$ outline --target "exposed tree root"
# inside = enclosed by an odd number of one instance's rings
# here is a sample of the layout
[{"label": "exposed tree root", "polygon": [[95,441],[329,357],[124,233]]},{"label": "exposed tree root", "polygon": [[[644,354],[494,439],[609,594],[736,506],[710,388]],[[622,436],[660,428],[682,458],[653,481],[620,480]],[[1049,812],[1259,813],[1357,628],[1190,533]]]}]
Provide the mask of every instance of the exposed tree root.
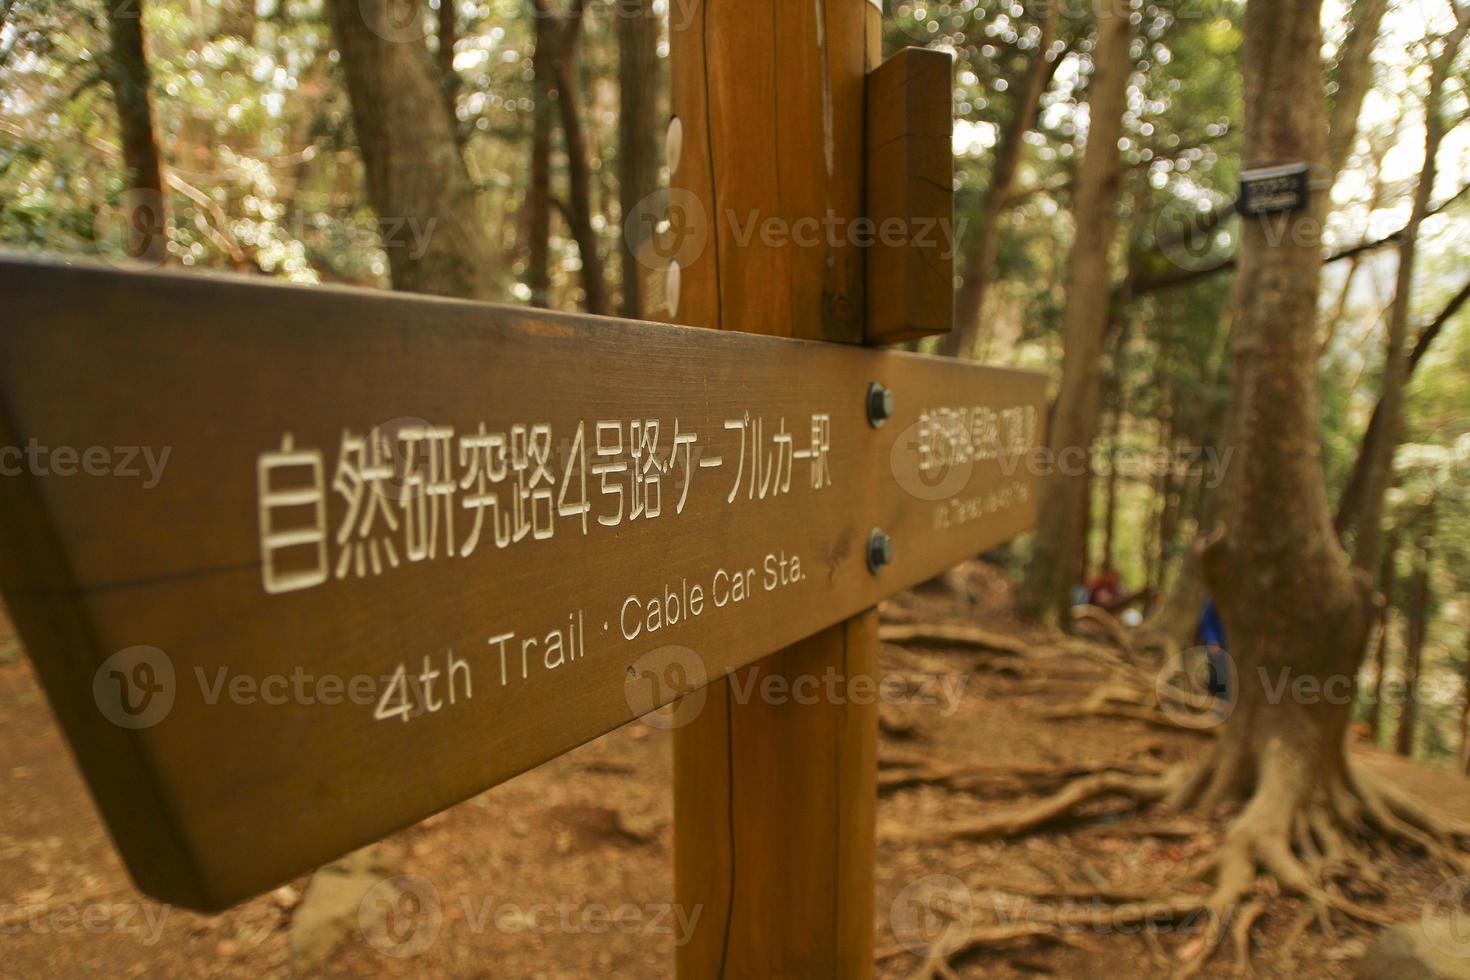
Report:
[{"label": "exposed tree root", "polygon": [[968,626],[945,624],[909,624],[880,624],[879,635],[880,641],[903,646],[914,645],[960,647],[988,653],[1024,658],[1031,655],[1032,645],[1013,637]]},{"label": "exposed tree root", "polygon": [[953,791],[989,797],[1050,792],[1059,786],[1084,775],[1107,772],[1137,775],[1159,774],[1163,768],[1150,760],[1142,759],[1105,767],[1044,765],[1016,766],[936,765],[926,757],[890,751],[880,753],[878,781],[879,792],[881,796],[902,789],[925,785],[934,785]]},{"label": "exposed tree root", "polygon": [[1072,618],[1078,628],[1102,637],[1130,659],[1136,657],[1136,650],[1126,629],[1115,616],[1103,608],[1092,605],[1082,605],[1072,609]]},{"label": "exposed tree root", "polygon": [[886,835],[892,839],[915,840],[949,839],[954,840],[980,840],[1024,835],[1071,815],[1084,804],[1104,798],[1121,797],[1130,800],[1136,805],[1163,800],[1174,786],[1168,773],[1139,775],[1111,770],[1088,773],[1073,780],[1056,792],[1039,800],[997,812],[981,819],[952,824],[940,828],[915,830],[891,828]]},{"label": "exposed tree root", "polygon": [[882,642],[901,647],[920,646],[963,649],[1003,658],[1037,661],[1060,657],[1071,657],[1090,661],[1110,670],[1127,669],[1132,667],[1107,647],[1088,641],[1063,637],[1051,642],[1037,644],[972,626],[938,623],[880,624],[879,637]]},{"label": "exposed tree root", "polygon": [[[1303,918],[1294,928],[1303,929],[1314,923],[1334,935],[1334,919],[1374,926],[1389,925],[1389,917],[1345,891],[1349,886],[1379,897],[1384,893],[1380,844],[1408,845],[1456,874],[1470,872],[1465,828],[1447,823],[1401,792],[1360,774],[1319,777],[1290,752],[1279,752],[1262,766],[1249,799],[1228,825],[1221,845],[1161,898],[1099,880],[1093,888],[1064,885],[1036,888],[975,882],[972,887],[1070,907],[1079,902],[1106,903],[1108,928],[1130,925],[1159,926],[1165,919],[1199,929],[1197,935],[1177,950],[1179,977],[1194,976],[1227,944],[1240,971],[1251,972],[1251,931],[1270,909],[1272,896],[1285,892],[1304,902]],[[1162,772],[1142,773],[1102,770],[1079,774],[1051,794],[972,820],[923,831],[891,830],[886,836],[908,839],[980,840],[1024,836],[1076,815],[1087,805],[1105,799],[1121,799],[1140,809],[1154,804],[1187,808],[1197,804],[1207,783],[1196,768],[1178,766]],[[1023,937],[1067,938],[1067,922],[1058,914],[1040,928],[1032,915],[1023,926],[1012,921],[973,930],[977,940],[928,956],[918,976],[953,976],[952,963],[978,948]],[[1196,878],[1213,884],[1208,894],[1196,895],[1179,890]],[[935,781],[953,786],[960,771],[954,770]],[[1213,766],[1229,765],[1217,756]]]},{"label": "exposed tree root", "polygon": [[[1081,946],[1074,938],[1059,934],[1047,925],[1000,925],[974,927],[964,938],[940,944],[919,954],[921,958],[921,965],[912,975],[915,980],[933,980],[940,977],[946,980],[961,980],[951,964],[985,948],[1003,945],[1021,940],[1040,938]],[[878,952],[876,959],[880,963],[915,951],[905,946],[894,946]]]}]

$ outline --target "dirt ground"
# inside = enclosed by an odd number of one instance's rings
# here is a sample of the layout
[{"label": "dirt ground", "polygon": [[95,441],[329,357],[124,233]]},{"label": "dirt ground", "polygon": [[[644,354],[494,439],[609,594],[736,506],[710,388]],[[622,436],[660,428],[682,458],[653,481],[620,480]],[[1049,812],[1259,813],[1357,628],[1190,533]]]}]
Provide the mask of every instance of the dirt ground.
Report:
[{"label": "dirt ground", "polygon": [[[350,925],[340,946],[319,967],[293,967],[292,920],[300,911],[306,878],[212,918],[163,907],[133,890],[103,829],[26,660],[0,616],[0,977],[351,977],[540,978],[672,976],[673,945],[683,928],[672,903],[671,746],[669,733],[639,721],[399,834],[378,846],[372,857],[396,888],[385,925]],[[1163,812],[1109,813],[1105,803],[1083,820],[1012,842],[898,842],[896,832],[947,823],[1018,799],[1022,787],[998,771],[1008,767],[1072,768],[1107,763],[1151,767],[1189,757],[1204,748],[1207,737],[1126,720],[1051,716],[1097,681],[1074,664],[1045,679],[996,659],[955,650],[884,647],[885,672],[932,675],[934,682],[886,709],[882,756],[997,769],[979,790],[961,793],[929,785],[885,790],[879,805],[877,927],[881,977],[913,976],[920,962],[909,950],[949,919],[983,924],[1066,923],[1062,940],[1028,938],[984,949],[959,965],[965,977],[1166,977],[1198,934],[1188,926],[1157,932],[1112,927],[1109,907],[1035,902],[1025,892],[1107,887],[1149,895],[1218,841],[1218,824]],[[1314,926],[1293,938],[1298,906],[1282,897],[1257,927],[1256,971],[1268,977],[1346,977],[1373,934],[1360,926],[1339,922],[1331,935]],[[994,571],[976,562],[962,570],[968,596],[942,591],[907,594],[884,607],[884,620],[965,623],[1024,638],[1026,632],[1008,617],[1007,587]],[[1470,815],[1470,781],[1362,747],[1357,761],[1453,815]],[[1441,877],[1411,855],[1403,855],[1381,906],[1396,921],[1414,920]],[[1227,948],[1204,970],[1204,976],[1236,976],[1233,955]]]}]

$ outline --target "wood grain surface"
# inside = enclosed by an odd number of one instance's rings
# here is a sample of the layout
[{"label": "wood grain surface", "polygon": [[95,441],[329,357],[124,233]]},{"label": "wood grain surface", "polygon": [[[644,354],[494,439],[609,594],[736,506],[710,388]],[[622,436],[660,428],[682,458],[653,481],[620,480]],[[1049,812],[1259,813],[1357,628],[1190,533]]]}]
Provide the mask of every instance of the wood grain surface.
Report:
[{"label": "wood grain surface", "polygon": [[[1031,524],[1035,489],[1023,451],[1035,445],[1045,383],[1038,375],[848,346],[329,288],[295,288],[233,279],[137,273],[9,258],[0,260],[0,447],[39,449],[0,477],[0,588],[122,853],[143,890],[183,906],[218,909],[462,800],[701,685],[836,623]],[[876,380],[894,390],[897,416],[878,429],[866,420],[865,391]],[[893,535],[894,565],[870,573],[864,547],[875,526]],[[386,455],[365,498],[353,481],[376,430]],[[106,447],[111,471],[74,462]],[[151,486],[142,449],[167,462]],[[169,698],[172,706],[142,727],[128,727]],[[364,524],[368,497],[377,501],[376,524]],[[119,698],[144,714],[118,717]],[[120,464],[131,446],[137,476]]]},{"label": "wood grain surface", "polygon": [[867,249],[867,340],[874,345],[898,343],[950,332],[954,318],[954,259],[957,242],[954,209],[952,55],[936,49],[905,48],[891,57],[868,76],[866,111],[866,217],[871,221],[872,244]]}]

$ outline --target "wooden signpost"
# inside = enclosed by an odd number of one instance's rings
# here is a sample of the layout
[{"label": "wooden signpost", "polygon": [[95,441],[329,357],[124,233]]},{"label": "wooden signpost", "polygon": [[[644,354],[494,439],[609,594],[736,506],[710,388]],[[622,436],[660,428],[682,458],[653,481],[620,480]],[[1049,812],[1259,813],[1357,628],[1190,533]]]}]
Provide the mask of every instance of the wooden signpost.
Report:
[{"label": "wooden signpost", "polygon": [[917,337],[947,327],[952,254],[921,240],[861,248],[742,245],[722,213],[752,208],[787,224],[816,215],[950,222],[947,56],[909,51],[877,72],[878,10],[866,0],[791,5],[784,22],[707,2],[672,37],[675,107],[684,140],[673,183],[708,205],[709,247],[669,269],[672,316],[720,331],[386,294],[0,258],[0,448],[0,588],[131,874],[148,894],[187,907],[217,910],[445,808],[686,694],[707,706],[675,734],[678,901],[718,906],[680,957],[680,974],[860,975],[871,968],[873,758],[877,722],[872,706],[736,704],[728,675],[759,660],[765,673],[869,677],[876,668],[875,604],[1032,524],[1045,388],[1042,376],[861,346]]},{"label": "wooden signpost", "polygon": [[[37,447],[25,473],[0,479],[0,586],[132,873],[145,891],[182,906],[217,909],[442,809],[858,611],[1025,527],[1033,509],[1024,453],[1037,442],[1040,378],[900,353],[400,296],[80,268],[9,259],[0,263],[7,323],[0,331],[0,446]],[[895,413],[878,428],[868,419],[870,384],[891,390]],[[892,564],[869,566],[870,536],[878,528],[893,541]],[[105,447],[120,473],[89,476],[77,461]],[[166,459],[153,487],[121,460]]]}]

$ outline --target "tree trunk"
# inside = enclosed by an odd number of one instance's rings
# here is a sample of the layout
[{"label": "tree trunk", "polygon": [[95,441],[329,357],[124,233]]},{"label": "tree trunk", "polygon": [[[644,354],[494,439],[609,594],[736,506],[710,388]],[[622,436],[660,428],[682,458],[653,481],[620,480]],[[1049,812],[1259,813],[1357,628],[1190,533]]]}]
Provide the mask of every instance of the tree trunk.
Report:
[{"label": "tree trunk", "polygon": [[620,102],[618,155],[620,210],[623,223],[621,245],[622,315],[629,318],[646,318],[643,282],[645,268],[638,259],[639,251],[654,230],[629,221],[632,216],[643,213],[638,203],[656,192],[658,185],[658,124],[663,115],[658,111],[659,63],[657,52],[659,25],[651,0],[635,0],[634,4],[622,3],[618,9],[619,72]]},{"label": "tree trunk", "polygon": [[1462,773],[1470,777],[1470,630],[1467,630],[1467,642],[1463,666],[1464,680],[1462,691],[1460,721],[1460,740]]},{"label": "tree trunk", "polygon": [[108,20],[110,43],[108,78],[118,116],[127,189],[123,199],[124,235],[125,250],[130,258],[156,266],[167,262],[168,231],[163,185],[163,169],[155,135],[149,86],[150,78],[145,49],[142,0],[110,5]]},{"label": "tree trunk", "polygon": [[1354,506],[1335,522],[1338,531],[1355,533],[1353,558],[1360,569],[1372,569],[1377,565],[1382,541],[1381,523],[1384,497],[1390,480],[1394,454],[1400,441],[1404,398],[1408,375],[1407,344],[1414,272],[1419,230],[1430,209],[1439,148],[1449,128],[1440,102],[1447,78],[1470,21],[1463,13],[1459,24],[1444,41],[1442,50],[1433,60],[1425,114],[1424,160],[1415,194],[1411,214],[1400,241],[1395,293],[1387,329],[1383,386],[1378,409],[1381,414],[1380,432],[1371,444],[1365,439],[1363,470]]},{"label": "tree trunk", "polygon": [[533,88],[534,110],[530,167],[526,204],[526,248],[527,260],[525,281],[530,293],[530,305],[546,309],[550,304],[550,178],[554,91],[552,67],[555,25],[549,17],[533,15],[535,43],[533,59]]},{"label": "tree trunk", "polygon": [[1377,584],[1382,600],[1377,616],[1377,638],[1374,657],[1375,667],[1373,690],[1368,712],[1368,721],[1375,744],[1380,744],[1386,716],[1382,709],[1392,609],[1396,587],[1397,559],[1399,536],[1396,529],[1389,533]]},{"label": "tree trunk", "polygon": [[352,107],[355,130],[366,173],[367,196],[377,213],[394,288],[405,291],[489,300],[496,295],[488,270],[494,268],[493,248],[479,220],[478,202],[443,105],[444,97],[428,47],[418,41],[401,40],[402,26],[394,23],[389,6],[395,0],[331,0],[331,14]]},{"label": "tree trunk", "polygon": [[592,224],[591,169],[582,125],[578,79],[578,55],[585,0],[574,0],[569,14],[558,15],[551,11],[549,0],[535,0],[537,18],[541,22],[538,37],[551,43],[551,55],[548,59],[537,58],[537,65],[547,64],[555,91],[568,169],[568,193],[566,215],[573,239],[577,242],[582,267],[581,272],[585,309],[592,314],[606,314],[610,311],[596,232]]},{"label": "tree trunk", "polygon": [[1335,181],[1350,155],[1357,137],[1357,122],[1364,98],[1372,83],[1372,53],[1377,41],[1381,21],[1387,8],[1387,0],[1354,0],[1348,19],[1348,33],[1340,50],[1335,73],[1337,88],[1333,98],[1329,123],[1328,156],[1326,169],[1329,181]]},{"label": "tree trunk", "polygon": [[1406,757],[1412,756],[1418,711],[1418,680],[1427,633],[1430,607],[1430,571],[1435,523],[1435,504],[1432,498],[1427,508],[1426,527],[1420,539],[1419,554],[1407,624],[1407,635],[1403,668],[1404,678],[1403,702],[1395,742],[1395,752]]},{"label": "tree trunk", "polygon": [[[1353,570],[1332,529],[1321,463],[1316,372],[1316,307],[1321,271],[1320,246],[1290,232],[1289,223],[1305,218],[1320,227],[1328,202],[1325,195],[1315,194],[1308,215],[1280,215],[1243,223],[1239,268],[1233,298],[1234,393],[1238,403],[1238,459],[1224,487],[1223,525],[1202,555],[1204,577],[1222,612],[1238,677],[1236,702],[1208,763],[1182,797],[1210,809],[1222,802],[1246,803],[1227,837],[1226,850],[1234,870],[1264,865],[1300,888],[1311,876],[1289,851],[1302,823],[1351,792],[1345,747],[1354,683],[1369,627],[1370,584]],[[1321,0],[1250,0],[1246,11],[1244,61],[1245,101],[1244,161],[1248,167],[1293,160],[1307,161],[1320,173],[1326,149],[1320,26]],[[1295,697],[1292,685],[1303,677],[1338,697]],[[1226,891],[1227,870],[1222,866],[1220,888]]]},{"label": "tree trunk", "polygon": [[[1193,644],[1207,592],[1202,576],[1198,547],[1190,547],[1184,552],[1177,572],[1158,609],[1148,622],[1149,631],[1166,649],[1185,649]],[[1223,462],[1228,476],[1239,436],[1239,417],[1243,415],[1237,402],[1232,399],[1227,405],[1212,407],[1205,420],[1202,447],[1215,453],[1215,459]],[[1221,484],[1209,485],[1207,477],[1201,476],[1194,515],[1198,531],[1203,532],[1214,527],[1224,494]],[[1215,383],[1222,388],[1228,378],[1229,358],[1223,358],[1216,370]]]},{"label": "tree trunk", "polygon": [[[1121,437],[1126,394],[1120,377],[1113,385],[1113,400],[1108,437],[1109,451],[1109,468],[1105,485],[1104,528],[1102,564],[1105,568],[1116,568],[1116,548],[1119,480],[1118,467],[1118,447]],[[1115,368],[1122,360],[1115,355],[1114,362]]]},{"label": "tree trunk", "polygon": [[1109,317],[1109,256],[1117,221],[1116,207],[1121,179],[1118,148],[1131,65],[1129,14],[1123,9],[1109,3],[1099,10],[1093,74],[1089,82],[1089,131],[1077,181],[1075,211],[1076,236],[1069,257],[1069,283],[1062,382],[1051,415],[1049,445],[1056,468],[1043,484],[1032,561],[1021,594],[1021,611],[1028,616],[1059,617],[1064,611],[1081,551],[1080,501],[1087,489],[1087,457],[1097,432],[1102,377],[1101,351]]},{"label": "tree trunk", "polygon": [[[1334,524],[1339,535],[1343,535],[1352,527],[1362,503],[1369,461],[1378,457],[1380,450],[1379,444],[1385,437],[1385,402],[1381,397],[1376,403],[1339,501]],[[1405,383],[1409,380],[1445,325],[1470,298],[1470,281],[1450,300],[1433,321],[1421,331],[1408,358]]]},{"label": "tree trunk", "polygon": [[990,178],[977,215],[967,234],[962,284],[956,295],[955,328],[941,339],[941,351],[950,356],[974,357],[982,333],[984,298],[994,271],[999,239],[999,227],[1025,145],[1025,135],[1035,126],[1039,102],[1063,58],[1049,56],[1056,34],[1060,4],[1047,4],[1039,43],[1014,97],[1012,115],[997,140]]},{"label": "tree trunk", "polygon": [[456,0],[439,0],[437,15],[437,42],[436,59],[442,91],[451,126],[458,145],[463,146],[463,135],[460,130],[457,112],[457,105],[460,81],[454,66],[455,49],[459,35],[458,28]]}]

